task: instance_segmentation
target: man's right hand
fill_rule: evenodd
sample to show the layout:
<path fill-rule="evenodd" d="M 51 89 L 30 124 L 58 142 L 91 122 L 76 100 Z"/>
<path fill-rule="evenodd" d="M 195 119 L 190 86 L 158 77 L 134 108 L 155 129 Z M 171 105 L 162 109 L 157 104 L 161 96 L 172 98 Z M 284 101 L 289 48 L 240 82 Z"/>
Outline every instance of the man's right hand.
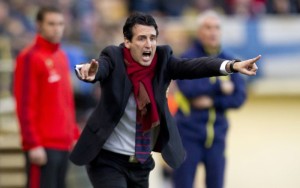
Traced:
<path fill-rule="evenodd" d="M 221 85 L 220 83 L 222 93 L 225 95 L 231 95 L 234 91 L 234 87 L 235 89 L 233 82 L 229 80 L 227 81 L 221 81 Z"/>
<path fill-rule="evenodd" d="M 32 164 L 35 164 L 41 166 L 46 164 L 47 162 L 47 157 L 45 149 L 42 147 L 38 147 L 34 148 L 28 151 L 29 159 Z"/>
<path fill-rule="evenodd" d="M 202 96 L 198 97 L 194 99 L 191 100 L 191 105 L 196 108 L 199 109 L 207 109 L 213 106 L 213 99 L 211 97 L 207 96 Z"/>
<path fill-rule="evenodd" d="M 90 63 L 83 64 L 79 70 L 80 74 L 79 75 L 82 80 L 92 81 L 94 80 L 98 70 L 99 65 L 98 61 L 97 61 L 94 59 L 92 59 Z"/>

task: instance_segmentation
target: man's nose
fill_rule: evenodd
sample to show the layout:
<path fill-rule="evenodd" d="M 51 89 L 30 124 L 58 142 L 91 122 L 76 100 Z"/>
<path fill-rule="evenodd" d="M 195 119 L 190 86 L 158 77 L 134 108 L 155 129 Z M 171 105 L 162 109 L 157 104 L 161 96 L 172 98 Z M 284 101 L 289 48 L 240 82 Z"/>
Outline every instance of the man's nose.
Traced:
<path fill-rule="evenodd" d="M 149 48 L 150 48 L 152 44 L 151 45 L 151 40 L 149 39 L 146 40 L 146 45 L 145 46 Z"/>

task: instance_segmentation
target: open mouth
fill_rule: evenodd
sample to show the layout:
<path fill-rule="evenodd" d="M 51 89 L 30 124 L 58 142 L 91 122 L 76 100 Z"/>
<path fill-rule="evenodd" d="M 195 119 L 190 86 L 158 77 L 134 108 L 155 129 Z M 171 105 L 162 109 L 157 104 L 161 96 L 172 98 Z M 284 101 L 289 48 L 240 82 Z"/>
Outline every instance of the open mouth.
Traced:
<path fill-rule="evenodd" d="M 148 62 L 152 59 L 150 58 L 151 56 L 151 51 L 144 51 L 142 55 L 142 59 L 144 62 Z"/>
<path fill-rule="evenodd" d="M 143 52 L 143 54 L 142 54 L 144 58 L 150 58 L 151 54 L 151 51 L 146 51 L 148 52 Z"/>

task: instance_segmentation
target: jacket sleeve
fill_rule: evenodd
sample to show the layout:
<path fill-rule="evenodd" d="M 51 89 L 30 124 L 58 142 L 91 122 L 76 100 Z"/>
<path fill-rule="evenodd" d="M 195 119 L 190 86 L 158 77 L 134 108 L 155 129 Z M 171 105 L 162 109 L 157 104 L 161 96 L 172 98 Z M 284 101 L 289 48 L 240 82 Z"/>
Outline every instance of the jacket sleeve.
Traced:
<path fill-rule="evenodd" d="M 237 108 L 241 106 L 244 102 L 245 101 L 247 96 L 246 93 L 246 85 L 244 79 L 237 73 L 232 75 L 231 76 L 231 80 L 234 84 L 235 89 L 234 90 L 233 94 L 229 95 L 216 95 L 214 99 L 214 104 L 215 108 L 222 110 L 225 110 L 229 108 Z"/>
<path fill-rule="evenodd" d="M 225 60 L 217 58 L 208 57 L 194 58 L 177 58 L 171 55 L 171 56 L 168 63 L 168 70 L 170 73 L 172 79 L 192 79 L 199 78 L 216 76 L 220 76 L 222 75 L 220 71 L 220 70 L 221 65 Z"/>
<path fill-rule="evenodd" d="M 14 84 L 14 92 L 16 101 L 17 109 L 17 114 L 19 121 L 21 134 L 22 138 L 23 148 L 27 150 L 41 145 L 39 135 L 37 129 L 37 125 L 36 120 L 37 120 L 38 102 L 37 100 L 39 83 L 38 85 L 40 75 L 39 72 L 39 59 L 32 56 L 32 55 L 28 54 L 26 56 L 17 58 L 15 73 Z"/>

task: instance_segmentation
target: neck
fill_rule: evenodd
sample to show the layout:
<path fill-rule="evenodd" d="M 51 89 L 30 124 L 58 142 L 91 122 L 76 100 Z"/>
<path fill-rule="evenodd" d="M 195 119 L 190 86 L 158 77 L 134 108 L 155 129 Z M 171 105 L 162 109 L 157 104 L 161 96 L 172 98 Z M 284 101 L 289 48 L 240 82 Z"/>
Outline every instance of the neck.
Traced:
<path fill-rule="evenodd" d="M 44 49 L 48 51 L 54 52 L 59 49 L 60 44 L 58 43 L 53 43 L 50 41 L 49 41 L 43 37 L 44 36 L 38 34 L 36 38 L 36 43 L 38 47 L 39 45 L 39 47 Z"/>

